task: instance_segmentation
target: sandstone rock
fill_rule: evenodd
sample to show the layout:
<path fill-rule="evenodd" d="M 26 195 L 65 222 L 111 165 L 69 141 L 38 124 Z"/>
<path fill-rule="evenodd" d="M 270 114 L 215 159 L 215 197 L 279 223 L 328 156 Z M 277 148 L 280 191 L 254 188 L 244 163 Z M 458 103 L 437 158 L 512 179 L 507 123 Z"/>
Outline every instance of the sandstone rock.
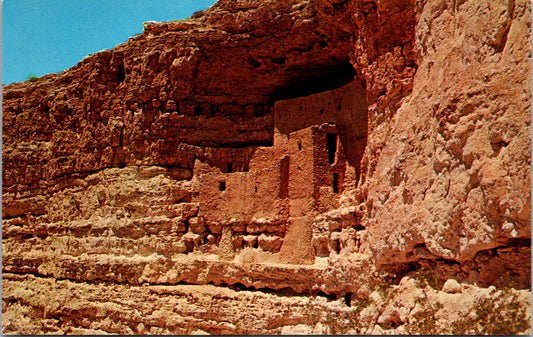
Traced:
<path fill-rule="evenodd" d="M 284 326 L 281 330 L 281 334 L 302 335 L 308 335 L 313 333 L 313 328 L 309 326 L 302 324 L 297 324 L 299 325 L 291 326 Z"/>
<path fill-rule="evenodd" d="M 312 240 L 313 247 L 315 252 L 315 255 L 321 257 L 326 257 L 330 255 L 329 238 L 324 234 L 314 234 Z"/>
<path fill-rule="evenodd" d="M 248 247 L 257 248 L 258 244 L 258 237 L 254 235 L 245 235 L 247 236 L 243 236 L 244 247 Z"/>
<path fill-rule="evenodd" d="M 449 293 L 461 293 L 462 291 L 461 285 L 455 280 L 453 279 L 448 279 L 444 284 L 442 290 L 443 291 Z"/>
<path fill-rule="evenodd" d="M 206 230 L 207 228 L 204 223 L 203 218 L 195 217 L 188 219 L 189 227 L 190 231 L 195 234 L 203 234 Z"/>
<path fill-rule="evenodd" d="M 200 245 L 201 237 L 199 234 L 190 233 L 186 233 L 182 238 L 183 241 L 186 247 L 186 251 L 189 252 L 195 251 L 193 250 Z"/>
<path fill-rule="evenodd" d="M 501 11 L 481 13 L 488 8 L 486 3 L 466 3 L 453 7 L 445 5 L 440 7 L 437 1 L 426 3 L 416 24 L 416 48 L 420 53 L 417 62 L 418 67 L 412 91 L 403 101 L 396 114 L 380 125 L 369 139 L 367 162 L 362 163 L 368 167 L 366 188 L 371 207 L 368 219 L 369 236 L 374 237 L 371 249 L 375 252 L 379 263 L 394 270 L 401 270 L 400 259 L 409 264 L 414 248 L 423 244 L 431 254 L 455 261 L 467 259 L 504 241 L 518 251 L 521 246 L 518 232 L 498 230 L 506 221 L 498 216 L 503 212 L 515 219 L 529 213 L 530 166 L 510 163 L 529 162 L 529 137 L 519 137 L 528 133 L 530 115 L 529 82 L 514 91 L 510 73 L 514 79 L 529 77 L 524 70 L 530 68 L 529 56 L 521 46 L 530 46 L 527 34 L 520 35 L 517 31 L 530 19 L 521 16 L 530 5 L 526 2 L 515 2 L 510 8 L 499 2 Z M 476 279 L 486 285 L 490 284 L 491 273 L 497 273 L 496 260 L 486 261 L 489 272 L 479 265 L 470 267 L 469 277 L 451 273 L 445 277 L 466 281 Z M 511 141 L 496 146 L 490 140 L 503 139 L 488 130 L 505 124 L 508 131 L 516 136 Z M 509 39 L 499 40 L 492 35 L 497 31 L 506 32 Z M 460 36 L 453 33 L 454 29 L 469 31 L 472 35 Z M 483 45 L 497 40 L 503 43 L 498 47 Z M 521 198 L 518 193 L 511 196 L 510 188 L 524 191 Z M 521 264 L 518 253 L 513 259 L 515 267 Z M 530 282 L 520 275 L 521 283 L 527 287 Z M 453 49 L 463 43 L 468 43 L 468 48 Z M 457 19 L 456 25 L 447 24 L 452 17 Z M 511 204 L 510 199 L 514 200 L 516 208 L 505 206 Z M 379 151 L 380 156 L 369 156 Z M 496 256 L 505 254 L 497 250 Z M 485 69 L 481 73 L 473 69 Z M 474 269 L 481 272 L 475 276 Z"/>
<path fill-rule="evenodd" d="M 378 317 L 378 319 L 377 323 L 382 326 L 385 324 L 388 325 L 397 325 L 402 323 L 402 322 L 399 311 L 391 308 L 387 307 L 388 310 L 386 311 Z"/>
<path fill-rule="evenodd" d="M 258 245 L 262 250 L 270 252 L 279 252 L 280 249 L 283 241 L 281 238 L 274 236 L 268 236 L 264 234 L 260 234 L 257 238 Z"/>
<path fill-rule="evenodd" d="M 376 324 L 373 328 L 371 332 L 369 333 L 372 335 L 383 335 L 385 332 L 380 325 Z"/>
<path fill-rule="evenodd" d="M 199 330 L 195 330 L 190 334 L 193 335 L 211 335 L 211 334 L 205 331 L 198 329 Z"/>
<path fill-rule="evenodd" d="M 477 321 L 475 306 L 492 301 L 500 308 L 511 302 L 518 323 L 501 324 L 514 333 L 528 333 L 522 308 L 530 308 L 529 290 L 498 290 L 493 285 L 530 289 L 531 262 L 530 151 L 531 100 L 531 3 L 524 1 L 365 1 L 343 0 L 294 1 L 220 0 L 215 6 L 185 21 L 146 24 L 144 32 L 111 50 L 94 53 L 66 72 L 3 87 L 2 271 L 3 332 L 23 334 L 57 333 L 256 334 L 348 332 L 361 334 L 454 332 L 448 322 L 466 317 L 467 333 L 498 333 L 490 323 Z M 409 276 L 422 267 L 432 273 L 415 280 Z M 387 285 L 384 277 L 401 278 L 399 285 Z M 430 287 L 447 279 L 441 292 Z"/>
<path fill-rule="evenodd" d="M 353 314 L 354 307 L 349 307 L 338 301 L 331 303 L 323 296 L 311 297 L 304 295 L 287 296 L 280 294 L 247 290 L 237 290 L 211 285 L 145 285 L 139 286 L 119 284 L 111 286 L 101 283 L 82 283 L 6 273 L 3 286 L 4 298 L 8 299 L 10 304 L 4 308 L 4 327 L 14 331 L 39 331 L 44 326 L 48 327 L 46 331 L 71 331 L 69 324 L 77 324 L 86 321 L 85 326 L 76 327 L 77 334 L 91 331 L 127 333 L 132 321 L 139 322 L 135 327 L 136 332 L 149 329 L 150 333 L 167 333 L 182 334 L 197 330 L 201 330 L 212 334 L 273 332 L 302 333 L 330 333 L 343 326 L 343 319 Z M 476 304 L 483 300 L 485 304 L 501 305 L 509 301 L 527 309 L 530 302 L 530 291 L 519 291 L 499 292 L 471 286 L 461 294 L 449 294 L 430 288 L 412 288 L 425 292 L 429 299 L 420 298 L 413 310 L 405 306 L 402 298 L 404 294 L 393 287 L 387 291 L 388 295 L 384 307 L 371 304 L 364 308 L 359 319 L 350 322 L 350 331 L 356 334 L 406 332 L 411 334 L 425 332 L 419 329 L 425 326 L 422 321 L 428 314 L 428 310 L 434 310 L 434 326 L 440 326 L 443 333 L 451 333 L 450 318 L 464 319 Z M 393 329 L 387 329 L 375 324 L 383 310 L 390 312 L 408 312 L 405 322 Z M 32 321 L 20 313 L 41 311 L 53 315 L 61 315 L 69 321 L 62 324 L 59 320 L 38 317 Z M 528 309 L 523 310 L 510 325 L 519 322 L 529 322 Z M 29 302 L 25 307 L 12 303 L 23 298 Z M 324 315 L 328 315 L 330 320 L 320 323 L 314 323 Z M 193 322 L 194 328 L 188 330 L 182 323 Z M 80 309 L 83 316 L 67 315 Z M 442 304 L 438 307 L 430 307 L 438 302 Z M 501 315 L 496 309 L 491 315 Z M 115 317 L 112 322 L 108 316 Z M 49 301 L 55 297 L 58 301 Z"/>

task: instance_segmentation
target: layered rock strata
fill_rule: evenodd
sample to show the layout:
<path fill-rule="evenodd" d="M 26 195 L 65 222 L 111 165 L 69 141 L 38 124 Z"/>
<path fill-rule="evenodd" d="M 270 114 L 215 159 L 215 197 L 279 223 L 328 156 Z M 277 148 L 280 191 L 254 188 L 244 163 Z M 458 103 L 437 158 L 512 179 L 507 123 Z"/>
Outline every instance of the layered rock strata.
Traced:
<path fill-rule="evenodd" d="M 526 334 L 530 325 L 530 292 L 526 290 L 497 290 L 493 287 L 485 288 L 456 283 L 455 287 L 439 290 L 410 277 L 403 278 L 399 284 L 375 290 L 364 300 L 345 298 L 336 299 L 320 296 L 307 296 L 286 291 L 267 292 L 207 285 L 133 285 L 113 283 L 79 283 L 66 279 L 60 280 L 27 275 L 4 274 L 3 295 L 4 299 L 3 318 L 4 331 L 14 331 L 26 334 L 158 334 L 248 334 L 375 334 L 416 334 L 429 335 L 437 331 L 443 334 Z"/>
<path fill-rule="evenodd" d="M 501 285 L 503 279 L 515 288 L 530 288 L 530 130 L 531 86 L 530 3 L 525 1 L 353 1 L 349 0 L 291 1 L 222 1 L 189 20 L 147 24 L 143 33 L 112 49 L 88 56 L 69 71 L 3 87 L 3 137 L 2 248 L 4 303 L 10 322 L 3 322 L 4 332 L 49 332 L 191 333 L 198 329 L 212 333 L 244 333 L 236 327 L 239 315 L 229 313 L 226 322 L 198 323 L 199 315 L 180 316 L 175 323 L 149 323 L 145 318 L 109 325 L 94 317 L 82 320 L 71 297 L 54 310 L 37 299 L 38 288 L 52 287 L 44 296 L 58 299 L 66 289 L 78 289 L 84 306 L 92 303 L 101 310 L 103 284 L 113 284 L 117 292 L 142 292 L 142 297 L 120 305 L 119 316 L 146 301 L 155 302 L 165 316 L 169 301 L 182 300 L 184 288 L 203 285 L 212 296 L 226 287 L 241 287 L 257 295 L 263 310 L 280 310 L 263 302 L 284 292 L 294 297 L 295 308 L 305 301 L 364 303 L 386 276 L 394 282 L 419 270 L 432 270 L 439 283 L 449 278 L 478 286 Z M 401 320 L 369 321 L 369 330 L 353 330 L 358 333 L 377 333 L 406 324 L 411 307 Z M 249 333 L 291 332 L 281 326 L 311 323 L 296 319 L 272 325 L 255 322 Z M 17 314 L 32 322 L 31 330 L 24 330 Z M 141 318 L 152 314 L 136 308 Z M 312 331 L 323 332 L 316 321 Z M 149 295 L 152 288 L 164 295 Z"/>

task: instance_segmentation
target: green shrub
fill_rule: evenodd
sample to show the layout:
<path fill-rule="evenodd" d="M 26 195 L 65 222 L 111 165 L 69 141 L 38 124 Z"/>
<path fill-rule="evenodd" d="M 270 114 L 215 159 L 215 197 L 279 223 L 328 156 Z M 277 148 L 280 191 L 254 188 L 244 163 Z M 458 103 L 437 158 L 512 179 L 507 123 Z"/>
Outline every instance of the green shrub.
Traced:
<path fill-rule="evenodd" d="M 443 305 L 439 302 L 434 303 L 432 306 L 426 294 L 424 297 L 417 298 L 416 302 L 423 306 L 424 310 L 418 312 L 413 316 L 414 320 L 409 323 L 406 328 L 409 334 L 432 335 L 437 334 L 442 332 L 437 330 L 437 325 L 436 327 L 437 320 L 435 316 L 438 311 L 443 308 Z"/>
<path fill-rule="evenodd" d="M 360 321 L 360 314 L 362 310 L 371 305 L 374 301 L 370 298 L 366 298 L 362 299 L 354 299 L 350 311 L 326 312 L 322 308 L 316 307 L 308 308 L 304 313 L 307 324 L 314 326 L 319 322 L 323 322 L 327 329 L 325 333 L 334 335 L 339 334 L 346 334 L 349 330 L 354 330 L 360 333 L 366 328 L 365 323 Z"/>
<path fill-rule="evenodd" d="M 381 283 L 378 284 L 375 289 L 383 298 L 388 298 L 390 294 L 389 294 L 392 290 L 393 289 L 392 287 L 393 283 L 391 279 L 389 278 L 384 278 Z"/>
<path fill-rule="evenodd" d="M 26 80 L 31 82 L 35 82 L 38 78 L 38 76 L 36 74 L 32 73 L 30 73 L 27 77 L 27 79 Z"/>
<path fill-rule="evenodd" d="M 428 285 L 433 288 L 437 290 L 441 289 L 443 284 L 438 280 L 432 272 L 424 268 L 420 268 L 413 276 L 413 277 L 416 281 L 418 286 L 420 287 L 424 287 Z"/>
<path fill-rule="evenodd" d="M 507 272 L 502 275 L 495 281 L 494 285 L 496 288 L 506 290 L 512 288 L 516 288 L 517 286 L 516 282 L 514 280 L 509 272 Z"/>
<path fill-rule="evenodd" d="M 483 298 L 475 303 L 472 310 L 475 314 L 471 316 L 464 317 L 457 321 L 451 324 L 452 334 L 468 334 L 511 335 L 515 335 L 523 332 L 530 327 L 530 321 L 527 316 L 528 308 L 522 305 L 516 293 L 509 288 L 500 292 L 495 298 Z"/>

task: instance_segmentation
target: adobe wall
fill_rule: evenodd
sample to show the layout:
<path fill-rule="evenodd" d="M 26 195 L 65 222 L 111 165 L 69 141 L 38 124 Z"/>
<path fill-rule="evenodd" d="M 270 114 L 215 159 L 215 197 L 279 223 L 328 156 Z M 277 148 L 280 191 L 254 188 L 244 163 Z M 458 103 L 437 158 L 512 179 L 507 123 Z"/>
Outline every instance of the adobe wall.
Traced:
<path fill-rule="evenodd" d="M 206 231 L 202 235 L 215 235 L 215 241 L 227 246 L 220 251 L 226 252 L 252 246 L 259 228 L 283 241 L 281 248 L 281 261 L 288 263 L 313 263 L 315 254 L 312 242 L 312 224 L 314 217 L 338 206 L 338 198 L 345 189 L 355 187 L 358 174 L 360 157 L 363 153 L 366 140 L 366 117 L 363 104 L 354 102 L 363 99 L 357 83 L 352 82 L 339 88 L 308 96 L 279 101 L 274 104 L 274 141 L 272 147 L 259 147 L 245 153 L 244 158 L 234 158 L 231 153 L 220 152 L 221 156 L 196 161 L 192 180 L 197 192 L 192 200 L 199 204 L 198 216 L 205 225 Z M 345 147 L 349 138 L 356 146 Z"/>
<path fill-rule="evenodd" d="M 316 126 L 311 126 L 301 130 L 291 132 L 288 138 L 290 160 L 289 179 L 289 220 L 287 226 L 287 232 L 282 245 L 280 253 L 280 258 L 283 263 L 300 264 L 312 264 L 315 259 L 315 253 L 312 244 L 312 231 L 311 220 L 317 213 L 317 207 L 318 203 L 316 191 L 317 191 L 315 172 L 315 154 L 317 150 L 315 132 L 316 134 Z"/>
<path fill-rule="evenodd" d="M 198 196 L 197 200 L 200 204 L 200 215 L 204 217 L 207 222 L 216 222 L 222 224 L 233 224 L 241 222 L 251 223 L 267 219 L 271 222 L 279 221 L 284 211 L 283 199 L 279 198 L 281 186 L 281 174 L 282 168 L 281 161 L 269 160 L 263 169 L 255 167 L 247 172 L 222 173 L 218 168 L 213 168 L 209 171 L 199 175 Z"/>
<path fill-rule="evenodd" d="M 353 168 L 347 174 L 344 184 L 349 184 L 353 187 L 360 175 L 360 165 L 367 139 L 367 105 L 363 88 L 355 80 L 336 89 L 304 97 L 300 97 L 276 102 L 273 107 L 274 121 L 274 143 L 280 144 L 286 142 L 290 133 L 314 125 L 332 122 L 344 131 L 345 142 L 351 146 L 346 148 L 346 157 L 348 165 Z"/>
<path fill-rule="evenodd" d="M 345 179 L 348 174 L 349 183 L 353 184 L 354 180 L 355 169 L 347 165 L 346 154 L 346 136 L 343 129 L 334 125 L 327 123 L 315 128 L 315 132 L 313 133 L 315 146 L 314 163 L 315 190 L 314 192 L 315 198 L 320 201 L 317 206 L 320 214 L 336 207 L 335 201 L 339 194 L 344 191 Z M 346 184 L 348 188 L 353 187 Z"/>

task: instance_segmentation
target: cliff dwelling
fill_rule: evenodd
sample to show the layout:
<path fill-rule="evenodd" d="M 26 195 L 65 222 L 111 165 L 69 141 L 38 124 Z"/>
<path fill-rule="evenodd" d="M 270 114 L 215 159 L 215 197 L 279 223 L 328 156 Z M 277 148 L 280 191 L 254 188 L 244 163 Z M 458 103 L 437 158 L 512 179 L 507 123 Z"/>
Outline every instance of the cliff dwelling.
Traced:
<path fill-rule="evenodd" d="M 339 206 L 338 199 L 345 185 L 356 186 L 360 177 L 360 161 L 364 151 L 367 136 L 366 109 L 363 90 L 353 81 L 338 88 L 307 96 L 275 101 L 272 111 L 274 123 L 273 146 L 255 148 L 246 163 L 235 166 L 232 158 L 217 158 L 218 165 L 214 166 L 198 161 L 195 165 L 193 179 L 198 185 L 198 196 L 192 200 L 199 203 L 198 217 L 204 224 L 205 231 L 196 233 L 202 236 L 197 243 L 209 243 L 207 236 L 213 236 L 212 242 L 220 243 L 223 227 L 229 226 L 232 239 L 223 242 L 232 242 L 231 247 L 226 247 L 221 250 L 225 253 L 249 247 L 280 254 L 281 262 L 298 264 L 313 264 L 318 250 L 323 257 L 329 250 L 330 243 L 321 248 L 322 237 L 313 239 L 313 220 L 317 215 L 331 210 Z M 346 147 L 347 142 L 352 146 Z"/>
<path fill-rule="evenodd" d="M 21 334 L 310 334 L 460 334 L 529 334 L 531 313 L 531 1 L 349 0 L 220 0 L 210 8 L 184 20 L 146 23 L 142 33 L 113 48 L 90 55 L 63 72 L 3 86 L 2 119 L 2 333 Z"/>

